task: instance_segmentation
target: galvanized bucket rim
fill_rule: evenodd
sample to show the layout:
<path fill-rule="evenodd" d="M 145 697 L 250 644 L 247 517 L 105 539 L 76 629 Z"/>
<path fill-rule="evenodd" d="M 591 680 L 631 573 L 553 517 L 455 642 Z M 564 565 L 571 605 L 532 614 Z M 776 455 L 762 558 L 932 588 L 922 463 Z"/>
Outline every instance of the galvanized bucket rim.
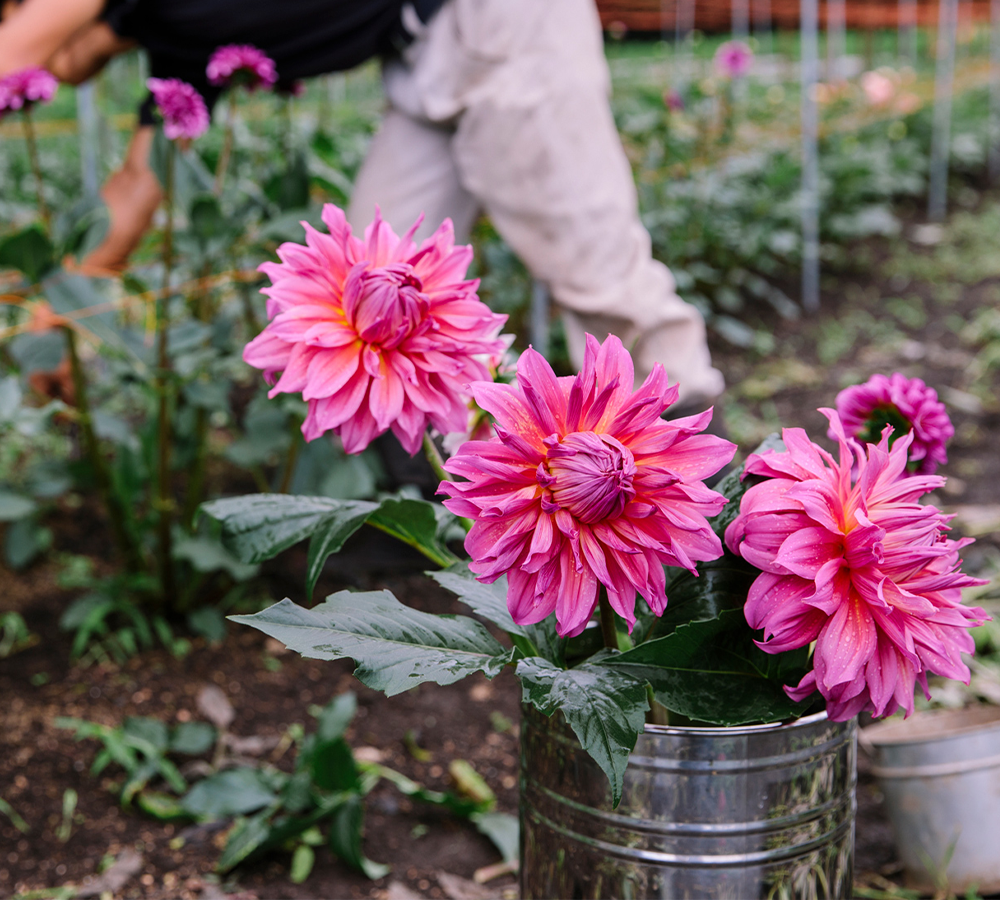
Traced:
<path fill-rule="evenodd" d="M 981 704 L 990 717 L 981 721 L 973 721 L 963 725 L 948 725 L 949 721 L 971 708 L 923 710 L 906 719 L 892 718 L 875 723 L 859 731 L 859 741 L 868 753 L 877 747 L 924 745 L 953 741 L 978 733 L 987 733 L 1000 728 L 1000 710 L 987 704 Z M 931 721 L 935 722 L 938 730 L 931 733 L 918 728 L 908 734 L 906 729 Z"/>
<path fill-rule="evenodd" d="M 643 733 L 653 736 L 681 736 L 685 737 L 704 736 L 732 736 L 749 735 L 798 729 L 823 722 L 828 719 L 827 710 L 787 722 L 779 722 L 753 725 L 731 726 L 710 726 L 706 727 L 686 726 L 668 726 L 645 724 Z"/>

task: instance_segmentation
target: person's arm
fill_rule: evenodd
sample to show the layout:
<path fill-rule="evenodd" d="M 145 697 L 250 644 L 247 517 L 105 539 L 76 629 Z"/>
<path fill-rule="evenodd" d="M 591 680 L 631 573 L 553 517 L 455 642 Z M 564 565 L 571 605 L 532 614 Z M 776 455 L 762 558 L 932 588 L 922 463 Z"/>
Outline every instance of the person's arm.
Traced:
<path fill-rule="evenodd" d="M 113 57 L 136 46 L 136 42 L 119 36 L 104 22 L 97 22 L 86 25 L 59 48 L 45 63 L 45 67 L 62 82 L 75 85 L 80 84 L 99 72 Z"/>
<path fill-rule="evenodd" d="M 4 19 L 0 24 L 0 77 L 30 66 L 44 66 L 69 40 L 86 26 L 97 21 L 104 8 L 104 0 L 25 0 L 19 5 L 4 4 Z"/>

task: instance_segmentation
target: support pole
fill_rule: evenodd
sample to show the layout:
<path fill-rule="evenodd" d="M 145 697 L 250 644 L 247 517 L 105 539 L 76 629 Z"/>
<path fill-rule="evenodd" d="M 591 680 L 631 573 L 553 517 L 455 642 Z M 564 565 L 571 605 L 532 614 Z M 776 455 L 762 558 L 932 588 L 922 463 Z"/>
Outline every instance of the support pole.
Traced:
<path fill-rule="evenodd" d="M 899 0 L 898 11 L 898 40 L 899 54 L 911 67 L 916 68 L 918 59 L 917 38 L 917 21 L 918 15 L 917 0 Z"/>
<path fill-rule="evenodd" d="M 958 8 L 958 0 L 940 0 L 935 87 L 935 100 L 930 167 L 930 177 L 928 201 L 928 218 L 932 221 L 941 221 L 945 216 L 947 208 L 947 185 L 949 164 L 951 120 Z"/>
<path fill-rule="evenodd" d="M 770 54 L 774 52 L 773 24 L 772 19 L 771 0 L 753 0 L 753 6 L 754 32 L 758 38 L 762 52 L 766 48 L 766 52 Z"/>
<path fill-rule="evenodd" d="M 988 132 L 988 160 L 990 182 L 996 182 L 1000 176 L 1000 0 L 991 0 L 990 7 L 991 27 L 990 50 L 990 120 Z"/>
<path fill-rule="evenodd" d="M 98 158 L 98 125 L 93 82 L 89 81 L 77 86 L 76 93 L 78 129 L 83 187 L 85 196 L 90 199 L 97 199 L 99 189 Z"/>
<path fill-rule="evenodd" d="M 749 33 L 750 12 L 749 7 L 749 0 L 731 0 L 732 34 L 735 39 L 745 41 Z"/>
<path fill-rule="evenodd" d="M 818 114 L 815 90 L 818 80 L 818 0 L 800 0 L 801 30 L 801 49 L 800 72 L 801 85 L 802 221 L 803 251 L 802 286 L 802 306 L 808 313 L 819 310 L 819 181 L 818 156 Z"/>
<path fill-rule="evenodd" d="M 846 78 L 844 59 L 846 53 L 846 17 L 845 0 L 827 0 L 826 9 L 827 57 L 827 79 L 832 82 L 838 82 Z"/>
<path fill-rule="evenodd" d="M 550 301 L 548 289 L 542 282 L 534 279 L 532 287 L 530 315 L 530 339 L 532 347 L 543 356 L 547 358 L 549 349 L 549 329 Z"/>

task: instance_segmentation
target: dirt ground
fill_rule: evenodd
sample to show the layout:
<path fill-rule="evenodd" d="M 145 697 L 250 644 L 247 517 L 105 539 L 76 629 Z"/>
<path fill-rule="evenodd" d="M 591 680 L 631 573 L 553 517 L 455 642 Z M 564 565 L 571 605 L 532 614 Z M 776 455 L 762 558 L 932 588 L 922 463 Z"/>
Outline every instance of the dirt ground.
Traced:
<path fill-rule="evenodd" d="M 303 660 L 257 632 L 232 625 L 221 647 L 195 640 L 193 652 L 180 661 L 161 649 L 119 666 L 109 663 L 84 668 L 68 664 L 70 637 L 58 630 L 58 616 L 75 595 L 55 584 L 56 564 L 48 560 L 23 573 L 2 572 L 3 608 L 21 611 L 40 643 L 0 662 L 0 795 L 23 817 L 31 831 L 23 835 L 0 813 L 0 896 L 90 883 L 107 864 L 130 847 L 141 856 L 133 876 L 112 896 L 132 898 L 219 898 L 223 893 L 247 898 L 448 897 L 470 900 L 516 896 L 516 879 L 508 874 L 479 887 L 470 880 L 478 869 L 499 862 L 498 852 L 472 825 L 379 788 L 367 801 L 365 854 L 392 865 L 391 875 L 374 883 L 348 869 L 321 847 L 308 881 L 298 886 L 288 881 L 288 855 L 275 854 L 220 881 L 212 872 L 224 834 L 219 828 L 164 824 L 120 807 L 113 790 L 113 766 L 95 778 L 88 771 L 99 748 L 53 726 L 55 716 L 72 716 L 116 725 L 127 715 L 155 716 L 172 723 L 198 717 L 194 697 L 206 683 L 220 686 L 236 710 L 231 732 L 244 736 L 280 736 L 291 723 L 311 724 L 310 708 L 348 689 L 357 693 L 359 709 L 348 738 L 353 747 L 374 748 L 384 762 L 431 788 L 447 789 L 449 761 L 468 760 L 496 792 L 500 811 L 517 812 L 518 686 L 509 671 L 491 683 L 480 676 L 445 688 L 429 684 L 389 700 L 352 680 L 350 664 Z M 1000 298 L 1000 258 L 983 256 L 983 231 L 1000 216 L 1000 205 L 986 203 L 981 210 L 953 220 L 933 246 L 906 240 L 858 250 L 860 269 L 880 271 L 880 281 L 843 276 L 826 283 L 823 310 L 813 318 L 783 319 L 770 310 L 750 311 L 748 318 L 767 339 L 765 355 L 720 344 L 713 351 L 731 386 L 724 407 L 729 430 L 746 451 L 780 423 L 803 426 L 817 439 L 826 431 L 818 406 L 832 406 L 837 389 L 878 372 L 904 371 L 938 388 L 953 414 L 957 433 L 946 469 L 951 486 L 935 501 L 957 514 L 956 529 L 982 538 L 966 556 L 973 571 L 990 571 L 1000 526 L 1000 405 L 995 398 L 994 345 L 1000 342 L 994 311 Z M 465 611 L 454 599 L 419 575 L 420 563 L 363 531 L 327 570 L 316 597 L 342 587 L 388 587 L 409 605 L 436 612 Z M 858 801 L 856 873 L 859 885 L 883 887 L 900 872 L 880 797 L 862 759 Z M 99 539 L 85 511 L 67 509 L 54 524 L 57 550 L 100 553 Z M 272 596 L 301 600 L 305 553 L 300 547 L 266 570 Z M 69 836 L 61 834 L 63 794 L 70 787 L 80 796 Z"/>

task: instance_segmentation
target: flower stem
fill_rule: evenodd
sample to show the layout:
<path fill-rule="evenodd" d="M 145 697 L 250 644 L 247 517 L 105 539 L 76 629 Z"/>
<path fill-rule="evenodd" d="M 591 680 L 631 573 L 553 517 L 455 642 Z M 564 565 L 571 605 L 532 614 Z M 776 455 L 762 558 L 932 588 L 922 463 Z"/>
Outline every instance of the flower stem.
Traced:
<path fill-rule="evenodd" d="M 23 123 L 29 158 L 36 184 L 37 201 L 40 215 L 47 231 L 50 231 L 51 221 L 50 214 L 43 195 L 43 187 L 44 183 L 38 154 L 34 126 L 29 106 L 25 106 L 23 110 Z"/>
<path fill-rule="evenodd" d="M 615 614 L 607 597 L 607 593 L 605 588 L 601 587 L 599 600 L 600 620 L 602 634 L 605 647 L 617 651 L 619 648 Z"/>
<path fill-rule="evenodd" d="M 71 327 L 65 327 L 65 331 L 79 422 L 85 451 L 93 469 L 96 483 L 110 522 L 114 539 L 128 571 L 136 572 L 142 569 L 142 557 L 128 527 L 126 512 L 113 490 L 110 474 L 101 453 L 93 425 L 85 377 L 76 346 L 76 336 Z"/>
<path fill-rule="evenodd" d="M 234 126 L 237 104 L 237 94 L 235 90 L 230 90 L 226 125 L 223 146 L 218 163 L 215 180 L 214 192 L 217 197 L 221 195 L 231 156 L 234 137 Z"/>
<path fill-rule="evenodd" d="M 156 327 L 158 343 L 155 386 L 158 397 L 157 446 L 158 495 L 155 504 L 158 514 L 157 537 L 161 589 L 166 600 L 172 602 L 176 594 L 172 555 L 172 530 L 174 507 L 170 479 L 172 428 L 170 412 L 169 290 L 173 256 L 173 202 L 175 147 L 172 142 L 168 144 L 165 186 L 166 220 L 163 243 L 164 289 L 156 307 Z"/>
<path fill-rule="evenodd" d="M 425 431 L 423 437 L 423 449 L 427 460 L 434 472 L 436 477 L 441 481 L 451 481 L 449 474 L 444 469 L 444 461 L 438 449 L 430 435 L 429 431 Z"/>
<path fill-rule="evenodd" d="M 291 487 L 298 457 L 303 441 L 299 428 L 299 424 L 294 417 L 291 423 L 291 445 L 286 459 L 285 468 L 278 489 L 278 493 L 287 494 Z"/>

